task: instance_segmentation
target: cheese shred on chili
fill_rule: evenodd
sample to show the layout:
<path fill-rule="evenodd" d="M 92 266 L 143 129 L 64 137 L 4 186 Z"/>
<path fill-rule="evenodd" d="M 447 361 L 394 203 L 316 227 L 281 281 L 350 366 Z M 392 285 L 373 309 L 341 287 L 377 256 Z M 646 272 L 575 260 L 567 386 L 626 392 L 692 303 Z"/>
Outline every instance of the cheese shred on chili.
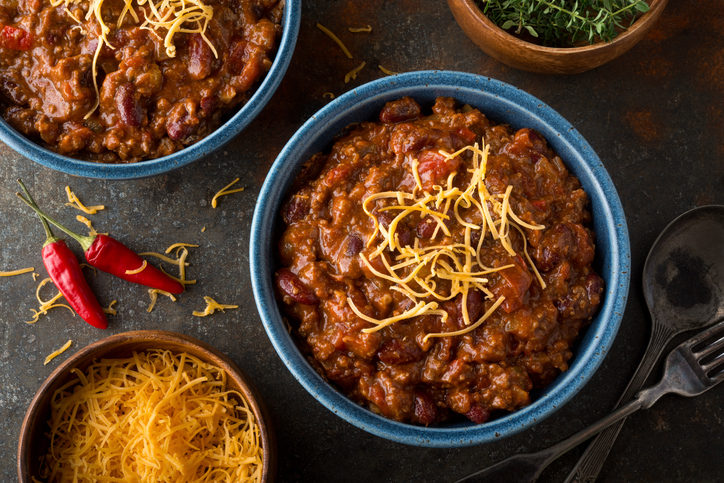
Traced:
<path fill-rule="evenodd" d="M 517 256 L 510 239 L 510 227 L 519 232 L 523 240 L 523 253 L 542 288 L 546 285 L 528 254 L 526 238 L 521 228 L 541 231 L 545 226 L 524 222 L 514 212 L 510 203 L 513 187 L 507 186 L 504 194 L 490 194 L 486 186 L 485 179 L 489 148 L 486 144 L 481 149 L 477 143 L 450 154 L 438 151 L 449 161 L 467 152 L 471 154 L 472 164 L 468 172 L 470 176 L 467 186 L 455 186 L 454 181 L 458 173 L 454 172 L 448 176 L 446 186 L 436 185 L 429 191 L 423 188 L 417 160 L 412 160 L 411 167 L 415 185 L 411 193 L 394 191 L 376 193 L 366 198 L 362 206 L 364 211 L 373 220 L 375 229 L 367 241 L 368 248 L 380 233 L 382 240 L 367 258 L 360 252 L 360 258 L 366 268 L 376 276 L 394 284 L 391 289 L 406 295 L 415 305 L 407 311 L 386 319 L 379 320 L 365 314 L 347 297 L 348 305 L 357 316 L 374 325 L 362 331 L 367 333 L 376 331 L 399 321 L 423 315 L 438 315 L 447 320 L 447 312 L 439 307 L 443 303 L 461 295 L 462 316 L 465 328 L 459 331 L 443 333 L 428 333 L 424 338 L 425 343 L 431 338 L 461 335 L 470 332 L 482 324 L 504 302 L 505 297 L 498 297 L 479 320 L 470 320 L 467 305 L 468 291 L 476 289 L 483 293 L 487 301 L 495 298 L 489 289 L 486 275 L 513 267 L 511 263 L 500 267 L 487 267 L 482 263 L 480 254 L 483 242 L 487 234 L 504 248 L 511 257 Z M 414 213 L 431 221 L 435 226 L 431 241 L 441 230 L 445 236 L 452 236 L 445 223 L 453 217 L 464 229 L 464 243 L 421 246 L 421 239 L 415 238 L 412 246 L 400 244 L 397 229 L 406 217 Z M 391 214 L 392 220 L 386 228 L 380 223 L 376 214 L 370 210 L 370 205 L 379 200 L 386 200 L 386 204 L 376 210 Z M 481 221 L 477 224 L 466 221 L 461 214 L 461 209 L 478 211 Z M 385 269 L 383 273 L 370 263 L 377 258 Z M 473 230 L 480 233 L 476 246 L 471 243 Z M 443 292 L 438 288 L 443 280 L 450 289 Z"/>

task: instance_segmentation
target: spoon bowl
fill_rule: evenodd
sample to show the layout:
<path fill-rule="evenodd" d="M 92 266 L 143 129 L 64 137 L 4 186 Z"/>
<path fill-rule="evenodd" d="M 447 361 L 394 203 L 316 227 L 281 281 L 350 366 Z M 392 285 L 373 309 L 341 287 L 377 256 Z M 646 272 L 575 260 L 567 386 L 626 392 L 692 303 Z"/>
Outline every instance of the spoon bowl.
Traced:
<path fill-rule="evenodd" d="M 657 239 L 652 247 L 644 267 L 643 285 L 646 302 L 653 319 L 663 321 L 677 332 L 703 328 L 724 317 L 724 206 L 712 205 L 694 209 L 683 214 L 670 223 Z"/>

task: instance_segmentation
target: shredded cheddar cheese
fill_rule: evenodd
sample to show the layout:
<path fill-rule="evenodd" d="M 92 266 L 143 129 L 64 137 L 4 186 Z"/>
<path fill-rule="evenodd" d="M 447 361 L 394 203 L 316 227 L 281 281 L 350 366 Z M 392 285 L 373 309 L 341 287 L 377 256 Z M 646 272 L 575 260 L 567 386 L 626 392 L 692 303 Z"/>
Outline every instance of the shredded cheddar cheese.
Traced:
<path fill-rule="evenodd" d="M 105 205 L 92 206 L 86 207 L 79 199 L 71 190 L 69 186 L 66 186 L 65 190 L 69 201 L 65 206 L 70 206 L 79 210 L 87 214 L 95 214 L 99 211 L 105 209 Z"/>
<path fill-rule="evenodd" d="M 236 183 L 241 179 L 237 178 L 236 179 L 216 193 L 212 199 L 211 204 L 214 209 L 217 207 L 217 199 L 222 196 L 231 194 L 244 191 L 244 187 L 232 190 L 228 189 Z"/>
<path fill-rule="evenodd" d="M 170 298 L 174 302 L 177 300 L 174 295 L 168 292 L 158 289 L 150 289 L 148 290 L 151 302 L 147 310 L 149 314 L 154 308 L 158 298 L 158 294 L 164 295 Z"/>
<path fill-rule="evenodd" d="M 52 398 L 48 436 L 51 444 L 41 460 L 40 477 L 48 481 L 81 481 L 146 483 L 169 482 L 200 483 L 214 482 L 237 483 L 260 483 L 263 461 L 260 430 L 248 402 L 242 394 L 231 388 L 224 370 L 186 353 L 177 354 L 159 349 L 133 354 L 127 359 L 105 359 L 95 362 L 83 372 L 77 368 L 70 370 L 75 378 L 55 392 Z"/>
<path fill-rule="evenodd" d="M 397 75 L 400 73 L 392 71 L 391 71 L 387 69 L 381 65 L 378 65 L 379 69 L 384 73 L 387 75 L 391 76 L 393 75 Z"/>
<path fill-rule="evenodd" d="M 353 57 L 351 53 L 338 37 L 328 29 L 319 23 L 316 24 L 318 29 L 325 33 L 328 36 L 339 46 L 348 58 L 352 59 Z"/>
<path fill-rule="evenodd" d="M 72 342 L 72 340 L 68 340 L 62 347 L 56 350 L 50 354 L 45 358 L 44 365 L 46 365 L 50 362 L 56 357 L 64 352 L 71 346 Z"/>
<path fill-rule="evenodd" d="M 161 259 L 161 260 L 171 264 L 178 265 L 180 260 L 168 257 L 159 253 L 153 252 L 145 252 L 138 255 L 141 256 L 152 256 Z M 166 253 L 170 253 L 178 244 L 171 246 Z M 186 246 L 192 246 L 191 244 Z M 188 263 L 184 264 L 188 266 Z"/>
<path fill-rule="evenodd" d="M 207 304 L 206 308 L 202 311 L 193 311 L 192 315 L 199 317 L 204 317 L 213 314 L 217 310 L 223 312 L 227 309 L 233 309 L 238 308 L 238 305 L 226 305 L 220 304 L 210 297 L 206 296 L 205 295 L 204 299 Z"/>
<path fill-rule="evenodd" d="M 331 92 L 327 92 L 323 93 L 323 98 L 335 99 L 335 95 Z"/>
<path fill-rule="evenodd" d="M 444 186 L 434 185 L 431 190 L 424 189 L 416 158 L 410 161 L 415 185 L 411 193 L 396 191 L 375 193 L 364 200 L 362 208 L 374 223 L 374 230 L 367 242 L 367 247 L 374 248 L 366 258 L 363 252 L 359 254 L 362 264 L 375 276 L 392 283 L 391 289 L 406 295 L 415 305 L 406 311 L 381 320 L 365 315 L 349 297 L 346 301 L 356 316 L 374 325 L 362 331 L 366 333 L 374 332 L 397 322 L 423 315 L 439 315 L 446 321 L 448 313 L 440 308 L 440 304 L 460 296 L 464 329 L 453 332 L 427 334 L 424 339 L 461 335 L 471 331 L 484 323 L 504 301 L 505 297 L 498 297 L 482 317 L 471 321 L 467 306 L 468 292 L 476 288 L 489 300 L 496 298 L 488 288 L 487 275 L 515 266 L 511 264 L 489 268 L 481 261 L 481 248 L 487 234 L 504 248 L 511 257 L 517 256 L 510 238 L 511 227 L 519 232 L 523 240 L 523 252 L 541 287 L 545 288 L 545 284 L 528 254 L 526 237 L 522 229 L 543 230 L 545 226 L 524 222 L 514 212 L 510 203 L 513 187 L 509 185 L 503 194 L 491 194 L 486 187 L 485 180 L 489 147 L 485 145 L 480 149 L 477 143 L 451 154 L 439 151 L 448 161 L 468 152 L 472 159 L 467 186 L 456 186 L 454 182 L 458 172 L 450 173 Z M 454 218 L 464 229 L 464 242 L 421 245 L 424 240 L 415 237 L 412 245 L 402 246 L 396 229 L 407 216 L 414 213 L 423 220 L 429 220 L 434 228 L 429 240 L 434 240 L 441 231 L 446 238 L 452 235 L 444 222 Z M 371 210 L 371 203 L 377 203 L 377 211 L 390 213 L 392 220 L 386 228 Z M 471 241 L 474 230 L 479 236 L 476 246 Z M 379 234 L 382 240 L 375 248 L 372 244 Z M 384 270 L 377 264 L 378 269 L 371 263 L 378 258 Z"/>
<path fill-rule="evenodd" d="M 199 245 L 190 244 L 186 243 L 175 243 L 168 247 L 165 251 L 166 255 L 175 249 L 183 247 L 198 247 Z"/>
<path fill-rule="evenodd" d="M 76 218 L 79 221 L 84 224 L 89 228 L 91 236 L 92 235 L 97 235 L 98 233 L 94 228 L 92 225 L 91 221 L 85 217 L 81 215 L 77 215 Z"/>
<path fill-rule="evenodd" d="M 206 231 L 206 227 L 204 226 L 201 230 L 201 232 L 205 232 Z"/>
<path fill-rule="evenodd" d="M 146 260 L 143 260 L 142 266 L 137 269 L 130 269 L 125 271 L 125 274 L 137 274 L 143 271 L 147 266 L 148 265 Z"/>
<path fill-rule="evenodd" d="M 367 32 L 371 32 L 372 31 L 372 27 L 369 25 L 365 26 L 367 27 L 363 27 L 351 28 L 353 27 L 348 28 L 349 31 L 353 33 Z"/>
<path fill-rule="evenodd" d="M 44 278 L 39 284 L 36 290 L 36 297 L 40 305 L 39 310 L 29 309 L 34 313 L 32 321 L 26 321 L 27 324 L 32 324 L 36 323 L 41 315 L 46 315 L 50 309 L 62 307 L 67 308 L 75 317 L 75 313 L 67 304 L 55 304 L 56 301 L 63 297 L 62 293 L 59 293 L 47 301 L 43 301 L 40 296 L 40 289 L 46 284 L 52 280 L 49 278 Z"/>
<path fill-rule="evenodd" d="M 363 69 L 366 64 L 367 63 L 363 61 L 360 65 L 351 71 L 346 74 L 344 79 L 345 83 L 347 83 L 351 80 L 356 78 L 358 73 Z"/>
<path fill-rule="evenodd" d="M 6 272 L 0 271 L 0 277 L 6 277 L 18 275 L 26 273 L 33 272 L 35 268 L 31 267 L 30 268 L 20 269 Z"/>
<path fill-rule="evenodd" d="M 37 279 L 40 275 L 41 274 L 36 273 L 32 273 L 33 281 L 36 281 Z"/>
<path fill-rule="evenodd" d="M 114 301 L 111 301 L 108 308 L 103 308 L 103 311 L 104 313 L 113 315 L 117 314 L 117 310 L 113 308 L 113 305 L 117 303 L 117 300 L 112 300 Z"/>
<path fill-rule="evenodd" d="M 93 270 L 94 271 L 94 275 L 97 276 L 97 272 L 96 268 L 90 265 L 85 263 L 81 263 L 80 266 L 82 268 L 89 268 Z"/>

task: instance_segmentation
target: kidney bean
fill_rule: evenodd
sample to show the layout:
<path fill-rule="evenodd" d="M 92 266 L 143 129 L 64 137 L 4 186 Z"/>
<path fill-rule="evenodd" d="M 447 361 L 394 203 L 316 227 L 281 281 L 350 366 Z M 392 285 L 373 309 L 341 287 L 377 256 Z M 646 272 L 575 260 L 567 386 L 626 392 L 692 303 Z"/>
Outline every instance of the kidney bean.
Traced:
<path fill-rule="evenodd" d="M 130 127 L 140 127 L 143 119 L 144 113 L 141 107 L 135 97 L 135 89 L 132 83 L 127 83 L 120 86 L 116 92 L 115 99 L 116 108 L 123 123 Z"/>
<path fill-rule="evenodd" d="M 282 209 L 282 217 L 287 225 L 290 225 L 304 218 L 309 211 L 310 205 L 309 197 L 305 196 L 301 196 L 298 194 L 289 199 Z"/>
<path fill-rule="evenodd" d="M 483 298 L 481 293 L 478 290 L 474 289 L 468 291 L 467 302 L 467 308 L 469 320 L 471 324 L 475 323 L 481 314 L 483 307 Z M 457 311 L 457 323 L 459 328 L 463 328 L 466 327 L 462 309 L 462 294 L 456 298 L 455 303 Z"/>
<path fill-rule="evenodd" d="M 378 352 L 378 356 L 381 361 L 387 364 L 396 364 L 394 365 L 405 364 L 420 360 L 423 354 L 421 349 L 415 343 L 411 341 L 400 339 L 387 339 L 381 346 Z"/>
<path fill-rule="evenodd" d="M 566 224 L 560 223 L 547 230 L 543 235 L 533 254 L 536 260 L 538 269 L 545 271 L 551 270 L 563 261 L 569 259 L 574 240 L 574 235 L 570 227 Z"/>
<path fill-rule="evenodd" d="M 414 418 L 418 423 L 426 425 L 432 424 L 437 418 L 437 409 L 433 398 L 428 393 L 418 390 L 416 390 L 414 398 Z"/>
<path fill-rule="evenodd" d="M 420 106 L 411 97 L 402 97 L 404 98 L 394 101 L 388 102 L 383 108 L 379 116 L 380 121 L 384 123 L 395 123 L 412 120 L 417 118 L 420 116 L 421 110 Z"/>
<path fill-rule="evenodd" d="M 204 96 L 200 101 L 199 106 L 201 110 L 203 117 L 207 118 L 212 116 L 216 110 L 218 104 L 215 97 L 211 96 Z"/>
<path fill-rule="evenodd" d="M 472 421 L 477 424 L 481 424 L 485 422 L 489 419 L 491 413 L 490 409 L 476 402 L 471 405 L 470 410 L 464 415 Z"/>
<path fill-rule="evenodd" d="M 188 71 L 191 78 L 195 80 L 201 80 L 207 77 L 211 74 L 212 67 L 213 53 L 210 47 L 199 33 L 193 33 L 189 39 L 189 50 Z"/>
<path fill-rule="evenodd" d="M 275 277 L 277 285 L 282 292 L 286 294 L 294 300 L 302 304 L 311 305 L 317 304 L 319 300 L 312 290 L 301 281 L 298 276 L 288 269 L 284 268 L 278 270 Z"/>
<path fill-rule="evenodd" d="M 248 42 L 240 37 L 236 36 L 232 38 L 229 49 L 229 54 L 227 58 L 227 63 L 229 72 L 234 75 L 239 75 L 243 70 L 247 60 L 246 49 Z"/>
<path fill-rule="evenodd" d="M 603 292 L 604 286 L 604 282 L 602 278 L 595 273 L 591 272 L 586 279 L 585 283 L 585 287 L 592 305 L 597 306 L 600 304 L 600 299 Z"/>
<path fill-rule="evenodd" d="M 355 234 L 351 234 L 347 239 L 345 251 L 346 256 L 351 257 L 355 256 L 360 253 L 364 246 L 363 242 L 359 236 Z"/>

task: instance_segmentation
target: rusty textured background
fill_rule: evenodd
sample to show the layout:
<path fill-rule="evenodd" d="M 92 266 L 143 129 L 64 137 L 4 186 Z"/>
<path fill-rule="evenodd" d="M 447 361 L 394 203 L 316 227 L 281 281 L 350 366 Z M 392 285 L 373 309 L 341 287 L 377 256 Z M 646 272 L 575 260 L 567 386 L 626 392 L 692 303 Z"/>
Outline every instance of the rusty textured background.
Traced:
<path fill-rule="evenodd" d="M 0 481 L 16 481 L 16 447 L 22 417 L 35 391 L 58 362 L 43 366 L 43 357 L 70 338 L 75 342 L 68 354 L 109 334 L 138 329 L 168 329 L 192 335 L 218 347 L 246 370 L 260 390 L 273 416 L 279 442 L 279 482 L 448 482 L 516 453 L 541 449 L 608 413 L 635 369 L 647 343 L 650 323 L 641 292 L 641 272 L 649 247 L 666 224 L 677 215 L 696 206 L 724 202 L 724 3 L 672 0 L 654 30 L 632 50 L 614 62 L 579 76 L 551 77 L 517 71 L 492 60 L 465 37 L 443 0 L 392 1 L 304 0 L 301 32 L 292 64 L 276 95 L 258 119 L 227 148 L 189 167 L 161 177 L 131 182 L 107 182 L 74 178 L 41 167 L 0 143 L 0 270 L 32 266 L 45 278 L 39 251 L 44 237 L 39 221 L 15 197 L 15 179 L 22 176 L 40 204 L 79 231 L 85 228 L 74 219 L 77 212 L 65 206 L 64 186 L 70 185 L 87 204 L 105 204 L 108 209 L 90 217 L 99 231 L 108 232 L 138 251 L 159 250 L 179 241 L 201 245 L 191 253 L 189 275 L 199 281 L 175 303 L 163 298 L 149 315 L 147 291 L 101 273 L 89 279 L 103 305 L 117 298 L 119 312 L 106 332 L 93 329 L 64 309 L 56 309 L 33 326 L 24 323 L 37 305 L 33 293 L 37 284 L 29 275 L 0 279 Z M 424 449 L 389 442 L 354 428 L 323 408 L 290 375 L 269 343 L 255 309 L 248 271 L 248 236 L 255 200 L 269 166 L 293 132 L 327 101 L 324 92 L 340 93 L 381 76 L 378 64 L 396 72 L 444 68 L 483 74 L 522 88 L 549 104 L 577 127 L 603 160 L 620 194 L 631 233 L 633 275 L 629 303 L 615 345 L 594 378 L 574 400 L 535 428 L 494 444 L 462 449 Z M 668 396 L 651 409 L 629 418 L 601 475 L 602 482 L 716 482 L 724 480 L 724 388 L 719 387 L 694 400 Z M 580 453 L 577 449 L 551 465 L 540 481 L 562 481 Z M 205 318 L 194 318 L 190 312 L 204 308 L 203 295 L 242 307 Z M 216 211 L 209 206 L 212 194 L 238 176 L 247 191 L 221 199 Z M 351 61 L 314 26 L 318 21 L 339 34 L 356 57 Z M 363 60 L 368 64 L 355 81 L 344 85 L 344 74 Z M 372 24 L 372 33 L 350 34 L 346 27 Z"/>

